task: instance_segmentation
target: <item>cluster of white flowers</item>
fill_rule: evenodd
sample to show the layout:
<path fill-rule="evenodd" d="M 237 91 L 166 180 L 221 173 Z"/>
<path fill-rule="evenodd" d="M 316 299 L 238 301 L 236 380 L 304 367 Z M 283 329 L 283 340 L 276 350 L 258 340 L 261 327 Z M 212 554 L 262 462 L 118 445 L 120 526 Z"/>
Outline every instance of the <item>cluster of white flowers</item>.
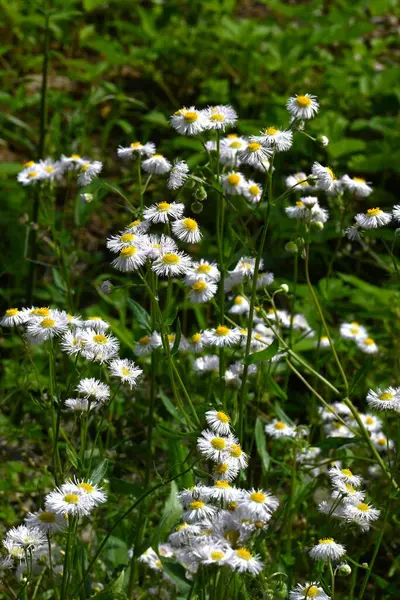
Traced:
<path fill-rule="evenodd" d="M 340 327 L 340 334 L 343 339 L 349 340 L 353 340 L 361 351 L 367 354 L 376 354 L 379 350 L 377 345 L 374 339 L 369 336 L 366 327 L 355 321 L 347 323 L 342 323 Z"/>
<path fill-rule="evenodd" d="M 36 183 L 40 181 L 46 181 L 52 183 L 56 182 L 58 183 L 71 171 L 76 172 L 78 185 L 83 186 L 89 184 L 101 171 L 103 166 L 100 161 L 92 161 L 77 154 L 73 154 L 70 156 L 63 156 L 57 161 L 47 158 L 38 162 L 30 161 L 24 164 L 24 169 L 17 175 L 17 180 L 25 186 Z"/>

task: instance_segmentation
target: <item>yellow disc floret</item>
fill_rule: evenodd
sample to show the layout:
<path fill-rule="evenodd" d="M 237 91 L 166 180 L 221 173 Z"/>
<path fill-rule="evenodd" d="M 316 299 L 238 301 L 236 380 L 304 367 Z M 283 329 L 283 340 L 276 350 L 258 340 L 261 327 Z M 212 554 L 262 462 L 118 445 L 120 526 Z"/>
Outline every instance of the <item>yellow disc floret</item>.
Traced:
<path fill-rule="evenodd" d="M 219 451 L 224 449 L 226 446 L 226 442 L 223 438 L 219 437 L 215 437 L 211 439 L 211 445 L 214 449 L 219 450 Z"/>
<path fill-rule="evenodd" d="M 91 484 L 84 482 L 82 482 L 77 485 L 78 488 L 82 489 L 87 493 L 91 493 L 96 489 Z"/>
<path fill-rule="evenodd" d="M 230 331 L 228 327 L 221 325 L 217 327 L 215 332 L 217 336 L 219 336 L 224 337 L 224 336 L 228 335 L 229 331 Z"/>
<path fill-rule="evenodd" d="M 136 254 L 137 250 L 135 247 L 131 246 L 130 247 L 124 248 L 121 250 L 120 255 L 122 258 L 127 259 L 131 257 Z"/>
<path fill-rule="evenodd" d="M 55 326 L 56 325 L 56 321 L 53 319 L 49 318 L 45 318 L 40 322 L 41 327 L 46 328 L 51 328 Z"/>
<path fill-rule="evenodd" d="M 217 419 L 221 422 L 224 423 L 228 423 L 230 422 L 230 418 L 227 414 L 222 411 L 218 411 L 216 414 Z"/>
<path fill-rule="evenodd" d="M 179 259 L 180 260 L 178 255 L 173 253 L 167 253 L 162 256 L 162 262 L 165 264 L 170 265 L 174 265 L 179 263 Z"/>
<path fill-rule="evenodd" d="M 372 208 L 367 210 L 367 214 L 369 217 L 373 217 L 378 215 L 382 213 L 382 210 L 378 207 L 374 208 Z"/>
<path fill-rule="evenodd" d="M 251 558 L 251 553 L 247 550 L 243 548 L 238 548 L 240 549 L 236 550 L 236 555 L 240 558 L 244 560 L 249 561 Z"/>
<path fill-rule="evenodd" d="M 224 558 L 225 554 L 221 551 L 212 551 L 210 554 L 210 558 L 214 561 L 218 561 Z"/>
<path fill-rule="evenodd" d="M 63 498 L 64 502 L 68 503 L 69 504 L 77 504 L 79 501 L 79 497 L 77 494 L 71 493 L 67 493 Z"/>
<path fill-rule="evenodd" d="M 196 231 L 198 228 L 197 222 L 193 219 L 189 218 L 185 218 L 183 221 L 184 228 L 190 231 Z"/>
<path fill-rule="evenodd" d="M 103 334 L 97 334 L 93 336 L 93 341 L 98 344 L 105 344 L 107 341 L 107 337 Z"/>
<path fill-rule="evenodd" d="M 192 286 L 192 290 L 195 292 L 199 293 L 205 291 L 207 288 L 208 287 L 206 282 L 204 281 L 196 281 Z"/>
<path fill-rule="evenodd" d="M 264 503 L 265 501 L 265 496 L 263 493 L 259 492 L 253 492 L 250 496 L 250 500 L 257 503 Z"/>
<path fill-rule="evenodd" d="M 11 309 L 7 309 L 5 314 L 7 317 L 11 317 L 15 316 L 19 313 L 19 309 L 15 308 L 9 308 Z"/>
<path fill-rule="evenodd" d="M 189 123 L 193 123 L 197 121 L 198 119 L 198 114 L 194 111 L 186 111 L 184 115 L 184 120 L 188 122 Z"/>
<path fill-rule="evenodd" d="M 189 506 L 193 509 L 196 510 L 203 508 L 205 505 L 205 503 L 201 501 L 192 501 Z"/>
<path fill-rule="evenodd" d="M 241 179 L 239 174 L 233 173 L 229 175 L 228 175 L 226 179 L 227 183 L 232 186 L 237 186 L 240 182 Z"/>
<path fill-rule="evenodd" d="M 297 96 L 296 101 L 297 104 L 302 108 L 306 108 L 311 105 L 311 100 L 308 96 L 300 95 L 301 96 Z"/>
<path fill-rule="evenodd" d="M 247 145 L 247 150 L 250 152 L 256 152 L 261 149 L 261 144 L 257 142 L 252 142 Z"/>

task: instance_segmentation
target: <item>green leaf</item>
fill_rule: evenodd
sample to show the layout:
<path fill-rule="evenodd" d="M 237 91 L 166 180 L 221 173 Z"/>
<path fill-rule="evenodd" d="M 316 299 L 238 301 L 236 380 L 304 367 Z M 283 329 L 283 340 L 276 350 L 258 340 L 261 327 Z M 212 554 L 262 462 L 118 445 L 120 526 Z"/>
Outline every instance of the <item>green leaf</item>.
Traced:
<path fill-rule="evenodd" d="M 139 325 L 143 329 L 147 332 L 151 332 L 151 321 L 150 316 L 146 310 L 142 306 L 132 299 L 128 298 L 128 303 Z"/>
<path fill-rule="evenodd" d="M 171 356 L 175 356 L 178 352 L 181 339 L 181 326 L 179 316 L 176 321 L 176 327 L 175 338 L 173 346 L 171 352 Z"/>
<path fill-rule="evenodd" d="M 172 580 L 180 592 L 186 594 L 189 592 L 191 585 L 186 581 L 185 576 L 185 570 L 182 566 L 160 556 L 163 568 L 166 573 Z"/>
<path fill-rule="evenodd" d="M 91 597 L 97 600 L 126 600 L 127 597 L 123 590 L 124 582 L 124 571 L 122 571 L 117 580 L 100 593 Z"/>
<path fill-rule="evenodd" d="M 373 357 L 369 357 L 364 364 L 355 374 L 349 388 L 349 395 L 353 395 L 356 390 L 360 381 L 364 380 L 371 371 L 373 361 Z"/>
<path fill-rule="evenodd" d="M 264 475 L 268 472 L 270 464 L 270 457 L 267 451 L 266 446 L 266 439 L 264 431 L 264 427 L 263 423 L 260 418 L 257 418 L 255 428 L 255 438 L 257 450 L 259 455 L 261 459 L 262 468 Z"/>
<path fill-rule="evenodd" d="M 68 459 L 73 466 L 77 469 L 78 469 L 79 465 L 79 459 L 76 453 L 71 447 L 67 446 L 66 448 L 66 452 Z"/>
<path fill-rule="evenodd" d="M 353 444 L 364 443 L 364 438 L 357 436 L 351 438 L 341 437 L 330 437 L 323 440 L 315 444 L 315 446 L 324 450 L 336 449 L 346 445 Z"/>
<path fill-rule="evenodd" d="M 90 481 L 95 485 L 99 484 L 103 479 L 105 476 L 107 472 L 109 461 L 105 458 L 92 472 L 90 475 Z"/>
<path fill-rule="evenodd" d="M 276 338 L 266 349 L 249 355 L 247 362 L 248 365 L 253 364 L 258 362 L 270 360 L 272 358 L 278 353 L 279 349 L 279 342 Z"/>

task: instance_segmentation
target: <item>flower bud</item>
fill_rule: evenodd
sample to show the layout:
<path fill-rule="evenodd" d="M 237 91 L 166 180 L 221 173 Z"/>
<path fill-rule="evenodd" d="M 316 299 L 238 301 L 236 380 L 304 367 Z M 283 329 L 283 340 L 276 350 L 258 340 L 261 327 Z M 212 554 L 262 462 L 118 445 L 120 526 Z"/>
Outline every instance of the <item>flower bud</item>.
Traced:
<path fill-rule="evenodd" d="M 329 142 L 329 138 L 323 135 L 319 135 L 317 138 L 317 142 L 321 147 L 325 147 L 328 146 Z"/>
<path fill-rule="evenodd" d="M 310 223 L 312 224 L 311 225 L 314 229 L 322 231 L 324 228 L 324 224 L 320 221 L 314 221 Z"/>
<path fill-rule="evenodd" d="M 400 228 L 397 228 L 394 233 L 395 233 L 395 237 L 397 238 L 400 237 Z"/>
<path fill-rule="evenodd" d="M 194 214 L 198 214 L 202 212 L 203 210 L 203 206 L 201 203 L 201 202 L 196 201 L 191 204 L 191 210 L 192 210 Z"/>
<path fill-rule="evenodd" d="M 280 287 L 280 288 L 284 293 L 288 293 L 289 291 L 289 286 L 286 284 L 282 284 Z"/>
<path fill-rule="evenodd" d="M 111 281 L 110 280 L 106 280 L 101 284 L 100 288 L 102 292 L 103 293 L 107 295 L 111 294 L 113 289 L 113 285 Z"/>
<path fill-rule="evenodd" d="M 345 563 L 341 563 L 343 564 L 339 564 L 337 568 L 337 574 L 340 576 L 349 576 L 352 572 L 352 570 L 349 564 Z"/>
<path fill-rule="evenodd" d="M 315 175 L 311 174 L 309 176 L 308 174 L 307 181 L 312 186 L 316 184 L 317 178 Z"/>
<path fill-rule="evenodd" d="M 194 196 L 196 200 L 201 202 L 207 199 L 207 193 L 204 187 L 203 186 L 199 186 L 196 190 Z"/>
<path fill-rule="evenodd" d="M 82 193 L 80 196 L 82 202 L 86 204 L 88 204 L 92 202 L 94 197 L 93 194 L 89 193 Z"/>
<path fill-rule="evenodd" d="M 291 241 L 291 242 L 286 243 L 285 248 L 286 251 L 289 252 L 296 253 L 298 252 L 298 248 L 296 244 L 296 243 Z"/>
<path fill-rule="evenodd" d="M 368 569 L 368 565 L 369 567 L 368 563 L 364 562 L 360 565 L 364 568 L 367 569 Z"/>

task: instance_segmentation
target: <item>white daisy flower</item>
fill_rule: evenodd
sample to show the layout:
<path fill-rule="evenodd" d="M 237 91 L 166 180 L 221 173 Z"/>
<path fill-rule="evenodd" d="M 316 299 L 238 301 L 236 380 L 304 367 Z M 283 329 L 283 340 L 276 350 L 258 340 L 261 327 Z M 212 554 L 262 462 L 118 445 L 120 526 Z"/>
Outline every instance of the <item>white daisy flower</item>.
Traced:
<path fill-rule="evenodd" d="M 344 188 L 348 190 L 356 196 L 362 198 L 367 197 L 371 194 L 373 190 L 367 183 L 365 179 L 357 177 L 350 178 L 348 175 L 345 175 L 341 178 L 341 182 Z"/>
<path fill-rule="evenodd" d="M 60 531 L 65 528 L 67 523 L 65 517 L 62 516 L 51 511 L 44 511 L 41 509 L 35 513 L 29 512 L 24 520 L 28 528 L 37 528 L 46 534 L 52 534 Z"/>
<path fill-rule="evenodd" d="M 330 561 L 328 560 L 337 561 L 347 552 L 344 546 L 335 542 L 333 538 L 322 538 L 309 552 L 310 556 L 315 560 Z"/>
<path fill-rule="evenodd" d="M 172 547 L 178 547 L 184 544 L 188 543 L 188 541 L 194 538 L 200 534 L 201 530 L 200 526 L 196 524 L 191 524 L 184 522 L 176 526 L 176 527 L 174 532 L 170 534 L 168 540 Z"/>
<path fill-rule="evenodd" d="M 213 475 L 214 480 L 222 481 L 221 480 L 230 482 L 234 480 L 238 475 L 240 470 L 238 465 L 237 465 L 231 461 L 219 463 L 214 466 L 212 475 Z"/>
<path fill-rule="evenodd" d="M 102 363 L 114 357 L 117 353 L 119 349 L 119 343 L 116 337 L 110 334 L 100 333 L 93 329 L 87 329 L 82 332 L 82 342 L 84 346 L 82 354 L 87 359 Z"/>
<path fill-rule="evenodd" d="M 197 279 L 191 286 L 190 292 L 188 296 L 191 302 L 196 303 L 203 303 L 207 302 L 215 296 L 217 292 L 217 285 L 212 281 L 208 281 L 204 279 Z"/>
<path fill-rule="evenodd" d="M 332 187 L 337 178 L 334 173 L 330 167 L 325 167 L 316 161 L 312 164 L 312 174 L 316 179 L 317 187 L 322 190 L 329 191 Z"/>
<path fill-rule="evenodd" d="M 141 165 L 144 171 L 150 174 L 162 175 L 167 173 L 171 170 L 172 166 L 169 160 L 168 160 L 161 154 L 157 153 L 143 161 Z"/>
<path fill-rule="evenodd" d="M 170 203 L 166 202 L 160 202 L 149 207 L 144 210 L 144 217 L 145 219 L 154 223 L 166 223 L 170 220 L 168 218 L 179 219 L 182 217 L 184 210 L 184 204 L 174 202 Z"/>
<path fill-rule="evenodd" d="M 85 516 L 91 512 L 93 506 L 87 496 L 82 495 L 77 489 L 75 485 L 64 485 L 60 488 L 58 488 L 48 494 L 45 499 L 45 506 L 46 510 L 62 515 Z"/>
<path fill-rule="evenodd" d="M 90 183 L 101 171 L 103 167 L 102 162 L 98 161 L 89 161 L 80 165 L 79 173 L 78 178 L 78 185 L 84 186 Z"/>
<path fill-rule="evenodd" d="M 234 437 L 230 442 L 227 449 L 222 462 L 226 462 L 235 468 L 242 469 L 247 468 L 248 462 L 248 457 L 246 453 L 242 449 L 240 445 Z"/>
<path fill-rule="evenodd" d="M 360 338 L 364 338 L 367 337 L 367 332 L 366 328 L 355 321 L 349 323 L 342 323 L 340 327 L 340 335 L 345 339 L 351 339 L 356 340 Z"/>
<path fill-rule="evenodd" d="M 206 124 L 207 129 L 211 129 L 224 130 L 228 126 L 233 126 L 237 120 L 237 113 L 231 106 L 227 105 L 218 105 L 209 107 L 203 111 L 204 117 L 205 115 L 207 126 Z"/>
<path fill-rule="evenodd" d="M 138 247 L 140 243 L 146 238 L 143 236 L 128 232 L 122 232 L 117 235 L 114 235 L 107 239 L 106 245 L 109 250 L 115 253 L 119 253 L 122 249 L 131 247 L 133 246 Z"/>
<path fill-rule="evenodd" d="M 330 347 L 330 342 L 328 337 L 327 336 L 323 336 L 319 338 L 321 339 L 315 341 L 314 343 L 314 347 L 319 348 L 326 349 Z"/>
<path fill-rule="evenodd" d="M 286 104 L 286 107 L 290 114 L 293 119 L 299 119 L 304 120 L 313 118 L 317 114 L 319 107 L 316 97 L 308 93 L 304 95 L 297 95 L 294 97 L 289 98 Z"/>
<path fill-rule="evenodd" d="M 216 355 L 207 355 L 198 358 L 194 360 L 193 365 L 193 370 L 200 373 L 205 372 L 217 371 L 218 373 L 219 367 L 219 357 Z"/>
<path fill-rule="evenodd" d="M 258 273 L 257 280 L 257 289 L 261 289 L 267 286 L 272 284 L 274 280 L 274 274 L 270 272 L 265 272 L 261 273 Z"/>
<path fill-rule="evenodd" d="M 335 465 L 329 470 L 329 475 L 332 481 L 338 480 L 345 483 L 348 483 L 355 487 L 359 487 L 361 485 L 362 479 L 360 476 L 353 475 L 352 471 L 346 467 L 342 469 Z"/>
<path fill-rule="evenodd" d="M 208 128 L 208 120 L 205 111 L 199 111 L 193 105 L 192 107 L 179 109 L 170 118 L 170 122 L 173 128 L 179 133 L 183 135 L 195 135 L 200 133 Z"/>
<path fill-rule="evenodd" d="M 137 156 L 145 156 L 149 157 L 155 154 L 156 150 L 155 144 L 151 142 L 144 144 L 138 141 L 131 143 L 128 147 L 118 146 L 117 153 L 118 157 L 125 159 L 134 158 Z"/>
<path fill-rule="evenodd" d="M 357 347 L 362 351 L 365 353 L 370 354 L 374 354 L 379 352 L 379 351 L 378 347 L 373 338 L 369 337 L 361 337 L 356 340 Z"/>
<path fill-rule="evenodd" d="M 168 253 L 163 253 L 152 263 L 152 269 L 157 275 L 165 277 L 174 277 L 180 275 L 184 275 L 189 272 L 191 265 L 191 258 L 186 254 L 182 252 L 166 252 Z"/>
<path fill-rule="evenodd" d="M 242 195 L 246 185 L 246 181 L 243 175 L 239 172 L 232 171 L 224 175 L 221 176 L 221 182 L 222 188 L 226 194 L 233 195 Z"/>
<path fill-rule="evenodd" d="M 400 413 L 400 388 L 387 387 L 389 388 L 383 389 L 379 388 L 375 391 L 371 389 L 368 392 L 366 399 L 367 403 L 371 408 L 375 410 L 382 411 L 393 410 Z"/>
<path fill-rule="evenodd" d="M 142 562 L 152 569 L 158 571 L 162 571 L 163 567 L 158 555 L 150 546 L 145 552 L 138 557 L 138 561 Z"/>
<path fill-rule="evenodd" d="M 238 500 L 238 509 L 240 514 L 247 515 L 249 519 L 267 521 L 271 518 L 272 513 L 278 508 L 279 502 L 276 497 L 275 497 L 269 493 L 259 489 L 253 489 L 249 491 L 244 491 L 243 498 Z"/>
<path fill-rule="evenodd" d="M 35 183 L 43 178 L 43 173 L 36 162 L 30 161 L 24 169 L 18 173 L 17 177 L 17 181 L 23 185 L 31 185 Z"/>
<path fill-rule="evenodd" d="M 111 262 L 111 266 L 120 271 L 125 272 L 131 272 L 136 270 L 142 266 L 146 261 L 146 254 L 142 251 L 133 246 L 129 246 L 124 248 L 120 251 L 119 256 Z"/>
<path fill-rule="evenodd" d="M 252 555 L 247 549 L 243 548 L 239 548 L 234 551 L 233 556 L 230 562 L 233 569 L 238 571 L 239 573 L 248 572 L 254 575 L 258 574 L 263 570 L 264 566 L 260 559 L 259 555 Z"/>
<path fill-rule="evenodd" d="M 81 394 L 87 398 L 93 398 L 99 402 L 103 402 L 109 399 L 110 395 L 110 390 L 109 386 L 105 384 L 94 378 L 83 378 L 79 383 L 77 387 L 75 388 L 77 392 Z"/>
<path fill-rule="evenodd" d="M 150 260 L 154 260 L 164 253 L 174 253 L 178 251 L 178 246 L 174 240 L 170 237 L 164 234 L 160 235 L 150 234 L 145 238 L 143 245 L 143 251 Z"/>
<path fill-rule="evenodd" d="M 392 216 L 393 214 L 393 219 L 397 220 L 395 221 L 400 221 L 400 205 L 395 205 L 394 207 L 393 205 Z"/>
<path fill-rule="evenodd" d="M 73 481 L 71 480 L 67 481 L 60 489 L 69 491 L 73 487 L 75 487 L 78 493 L 82 495 L 90 504 L 92 508 L 96 507 L 101 504 L 106 502 L 107 496 L 103 489 L 96 485 L 90 480 L 84 480 L 74 479 Z"/>
<path fill-rule="evenodd" d="M 380 511 L 372 506 L 368 503 L 363 502 L 359 502 L 358 504 L 351 503 L 347 504 L 344 510 L 344 518 L 349 522 L 353 522 L 359 525 L 362 531 L 368 531 L 370 527 L 370 523 L 378 519 L 380 515 Z"/>
<path fill-rule="evenodd" d="M 213 262 L 211 263 L 203 259 L 198 262 L 193 262 L 191 268 L 189 272 L 185 277 L 185 285 L 192 285 L 195 281 L 199 279 L 203 279 L 217 282 L 220 278 L 220 273 L 216 263 Z"/>
<path fill-rule="evenodd" d="M 274 439 L 277 439 L 287 437 L 296 437 L 296 431 L 295 427 L 288 425 L 282 421 L 275 419 L 274 418 L 273 422 L 265 426 L 265 430 L 266 434 Z"/>
<path fill-rule="evenodd" d="M 170 172 L 170 175 L 167 184 L 167 189 L 175 190 L 181 188 L 188 179 L 189 167 L 185 161 L 181 160 L 174 163 L 174 164 Z"/>
<path fill-rule="evenodd" d="M 71 356 L 75 356 L 82 352 L 84 348 L 84 344 L 80 333 L 78 332 L 67 331 L 62 337 L 60 344 L 61 350 Z"/>
<path fill-rule="evenodd" d="M 65 407 L 72 411 L 77 412 L 86 412 L 94 409 L 99 407 L 99 403 L 95 402 L 91 402 L 86 398 L 69 398 L 65 400 Z"/>
<path fill-rule="evenodd" d="M 363 501 L 365 497 L 365 492 L 360 490 L 356 490 L 354 486 L 339 479 L 333 479 L 332 482 L 333 489 L 332 494 L 332 498 L 335 500 L 342 496 L 343 502 L 348 503 L 357 504 Z"/>
<path fill-rule="evenodd" d="M 232 436 L 223 436 L 211 430 L 205 430 L 201 432 L 201 436 L 197 440 L 197 446 L 202 455 L 215 462 L 224 462 L 223 459 L 232 442 Z"/>
<path fill-rule="evenodd" d="M 101 332 L 106 331 L 109 327 L 109 323 L 99 316 L 90 316 L 81 322 L 80 328 L 81 327 L 86 328 L 90 328 L 94 329 L 99 332 Z"/>
<path fill-rule="evenodd" d="M 207 487 L 203 495 L 206 500 L 222 501 L 226 503 L 233 502 L 237 501 L 242 495 L 242 491 L 237 488 L 231 486 L 226 479 L 217 479 L 212 487 Z"/>
<path fill-rule="evenodd" d="M 298 583 L 295 588 L 291 589 L 289 596 L 289 600 L 330 600 L 330 596 L 328 596 L 318 582 L 314 582 L 310 583 L 307 583 L 303 585 Z"/>
<path fill-rule="evenodd" d="M 200 332 L 199 332 L 192 334 L 189 338 L 185 340 L 185 349 L 191 351 L 195 353 L 198 353 L 202 351 L 205 345 L 206 341 L 204 334 Z"/>
<path fill-rule="evenodd" d="M 355 216 L 355 220 L 358 225 L 364 229 L 371 229 L 381 227 L 386 225 L 391 222 L 392 218 L 392 214 L 387 212 L 382 211 L 379 207 L 368 209 L 366 213 L 360 213 Z"/>
<path fill-rule="evenodd" d="M 138 367 L 137 367 L 133 361 L 126 359 L 115 359 L 111 361 L 109 366 L 111 374 L 116 377 L 120 378 L 122 383 L 128 383 L 131 390 L 136 386 L 138 378 L 142 375 L 143 371 Z"/>
<path fill-rule="evenodd" d="M 209 345 L 214 346 L 220 347 L 229 346 L 237 344 L 240 340 L 240 333 L 238 328 L 230 328 L 224 325 L 220 325 L 215 329 L 209 330 L 206 332 L 208 343 Z"/>
<path fill-rule="evenodd" d="M 285 181 L 286 186 L 289 188 L 295 187 L 294 191 L 298 191 L 302 193 L 305 192 L 311 192 L 314 188 L 309 185 L 307 176 L 304 172 L 299 172 L 295 174 L 288 176 Z"/>
<path fill-rule="evenodd" d="M 368 414 L 360 414 L 360 417 L 366 429 L 371 432 L 381 430 L 382 426 L 382 421 L 378 418 L 373 415 L 366 413 Z"/>
<path fill-rule="evenodd" d="M 3 543 L 6 548 L 11 547 L 19 547 L 25 550 L 29 550 L 33 552 L 48 542 L 45 533 L 38 527 L 31 527 L 24 525 L 19 525 L 21 526 L 11 528 L 7 533 Z"/>
<path fill-rule="evenodd" d="M 124 233 L 131 233 L 137 235 L 141 235 L 146 234 L 150 226 L 149 222 L 145 220 L 136 219 L 128 224 L 125 229 Z"/>
<path fill-rule="evenodd" d="M 215 514 L 217 510 L 214 506 L 206 504 L 206 503 L 200 500 L 195 500 L 189 503 L 188 510 L 183 513 L 182 518 L 189 523 L 197 523 L 206 519 L 212 518 Z"/>
<path fill-rule="evenodd" d="M 232 558 L 233 551 L 228 545 L 219 543 L 213 544 L 205 544 L 196 548 L 194 548 L 193 553 L 196 558 L 200 564 L 209 565 L 213 565 L 222 566 Z"/>
<path fill-rule="evenodd" d="M 271 126 L 260 132 L 262 134 L 259 136 L 255 136 L 253 140 L 260 143 L 265 146 L 273 148 L 276 152 L 286 151 L 290 149 L 292 145 L 293 141 L 293 134 L 291 130 L 283 131 L 285 130 L 280 130 Z"/>
<path fill-rule="evenodd" d="M 245 185 L 243 190 L 243 194 L 246 199 L 252 204 L 258 204 L 260 201 L 262 196 L 263 190 L 261 185 L 252 180 L 248 180 Z"/>
<path fill-rule="evenodd" d="M 69 171 L 74 170 L 76 171 L 80 169 L 81 166 L 90 161 L 86 158 L 85 158 L 78 154 L 74 153 L 69 156 L 61 155 L 60 163 L 61 163 L 63 170 Z"/>
<path fill-rule="evenodd" d="M 0 320 L 0 325 L 4 327 L 11 327 L 22 324 L 24 321 L 24 312 L 16 308 L 10 308 L 6 310 L 4 315 Z"/>
<path fill-rule="evenodd" d="M 233 314 L 246 314 L 249 312 L 250 308 L 250 304 L 247 299 L 242 296 L 239 295 L 234 298 L 232 307 L 227 311 Z"/>
<path fill-rule="evenodd" d="M 223 435 L 228 435 L 230 432 L 230 424 L 231 418 L 224 412 L 213 409 L 206 412 L 205 415 L 206 421 L 209 427 L 218 434 Z"/>
<path fill-rule="evenodd" d="M 186 218 L 182 219 L 178 219 L 173 222 L 171 226 L 172 232 L 182 241 L 192 244 L 198 243 L 201 239 L 202 235 L 197 223 L 193 218 Z"/>
<path fill-rule="evenodd" d="M 220 147 L 220 163 L 227 166 L 232 168 L 240 166 L 240 161 L 238 157 L 238 152 L 245 149 L 248 143 L 246 139 L 238 136 L 235 134 L 231 134 L 221 140 Z"/>
<path fill-rule="evenodd" d="M 358 225 L 347 227 L 344 233 L 347 238 L 351 241 L 360 241 L 363 235 L 363 233 L 360 229 Z"/>
<path fill-rule="evenodd" d="M 54 161 L 49 158 L 44 160 L 40 160 L 36 166 L 38 170 L 42 173 L 42 179 L 51 181 L 60 180 L 63 174 L 64 167 L 60 161 Z"/>
<path fill-rule="evenodd" d="M 52 316 L 32 319 L 28 322 L 27 329 L 28 340 L 35 343 L 41 343 L 60 335 L 66 331 L 68 327 L 68 323 L 67 318 L 60 315 L 56 315 L 53 311 Z"/>
<path fill-rule="evenodd" d="M 158 348 L 162 346 L 162 342 L 160 334 L 154 331 L 150 336 L 146 335 L 142 337 L 135 343 L 134 352 L 135 356 L 144 356 L 150 354 L 153 350 Z"/>
<path fill-rule="evenodd" d="M 244 276 L 253 276 L 255 269 L 256 258 L 242 257 L 238 262 L 235 267 L 233 272 L 240 272 Z M 259 266 L 259 270 L 262 270 L 263 266 L 263 262 L 261 259 Z"/>
<path fill-rule="evenodd" d="M 382 432 L 373 432 L 371 435 L 371 440 L 373 443 L 376 449 L 380 452 L 385 452 L 394 448 L 394 444 L 393 440 L 389 440 Z"/>
<path fill-rule="evenodd" d="M 250 141 L 244 150 L 239 151 L 238 156 L 239 160 L 243 163 L 252 166 L 258 165 L 271 156 L 272 156 L 272 150 L 264 146 L 256 141 Z"/>

